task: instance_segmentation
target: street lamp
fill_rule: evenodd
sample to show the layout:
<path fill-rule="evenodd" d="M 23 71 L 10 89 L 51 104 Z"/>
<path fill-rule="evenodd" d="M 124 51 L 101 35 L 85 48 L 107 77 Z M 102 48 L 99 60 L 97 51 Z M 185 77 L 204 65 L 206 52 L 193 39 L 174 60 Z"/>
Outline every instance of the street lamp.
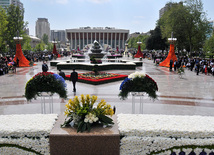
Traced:
<path fill-rule="evenodd" d="M 170 44 L 174 44 L 177 40 L 177 38 L 173 38 L 173 31 L 171 34 L 171 38 L 168 38 L 168 40 Z"/>
<path fill-rule="evenodd" d="M 21 44 L 21 42 L 23 39 L 24 38 L 19 36 L 19 31 L 17 29 L 17 35 L 18 36 L 14 37 L 13 38 L 16 43 L 17 44 Z"/>

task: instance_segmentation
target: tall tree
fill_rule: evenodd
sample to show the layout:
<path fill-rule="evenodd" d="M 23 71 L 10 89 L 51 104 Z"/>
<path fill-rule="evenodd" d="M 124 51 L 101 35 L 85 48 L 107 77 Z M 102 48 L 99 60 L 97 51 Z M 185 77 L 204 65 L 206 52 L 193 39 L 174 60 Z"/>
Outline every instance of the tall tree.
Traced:
<path fill-rule="evenodd" d="M 44 34 L 42 38 L 43 42 L 47 45 L 48 45 L 49 39 L 48 35 L 46 34 Z"/>
<path fill-rule="evenodd" d="M 5 48 L 7 43 L 5 42 L 6 40 L 7 22 L 8 24 L 7 19 L 6 12 L 0 5 L 0 52 L 6 51 Z"/>
<path fill-rule="evenodd" d="M 207 35 L 211 31 L 208 20 L 207 20 L 205 12 L 203 12 L 203 3 L 199 0 L 186 0 L 183 5 L 183 3 L 182 2 L 178 3 L 172 3 L 162 17 L 159 21 L 163 37 L 170 37 L 172 31 L 177 39 L 177 45 L 178 49 L 185 49 L 191 52 L 195 50 L 200 50 L 200 48 L 202 48 Z"/>
<path fill-rule="evenodd" d="M 208 39 L 207 39 L 203 48 L 206 53 L 206 55 L 212 57 L 213 59 L 214 53 L 214 32 L 213 35 Z"/>
<path fill-rule="evenodd" d="M 138 46 L 137 42 L 140 42 L 138 41 L 142 42 L 141 47 L 142 51 L 144 49 L 146 49 L 146 41 L 149 36 L 147 35 L 138 35 L 140 36 L 130 38 L 128 41 L 128 44 L 129 48 L 136 48 L 137 50 Z"/>
<path fill-rule="evenodd" d="M 24 34 L 24 39 L 25 41 L 22 47 L 23 51 L 31 51 L 32 49 L 30 42 L 31 42 L 31 38 L 25 35 Z"/>
<path fill-rule="evenodd" d="M 146 44 L 146 48 L 149 50 L 154 50 L 152 49 L 159 50 L 165 50 L 168 46 L 166 42 L 167 41 L 166 38 L 162 38 L 162 36 L 160 26 L 157 25 L 155 29 L 156 30 L 151 30 L 150 32 L 151 34 L 149 38 L 147 40 Z"/>
<path fill-rule="evenodd" d="M 8 20 L 7 28 L 7 41 L 9 45 L 10 48 L 15 50 L 15 44 L 13 38 L 14 37 L 17 35 L 17 31 L 19 31 L 19 34 L 22 35 L 24 34 L 24 29 L 26 25 L 23 19 L 24 19 L 24 11 L 19 8 L 18 6 L 10 5 L 7 9 L 7 22 Z"/>

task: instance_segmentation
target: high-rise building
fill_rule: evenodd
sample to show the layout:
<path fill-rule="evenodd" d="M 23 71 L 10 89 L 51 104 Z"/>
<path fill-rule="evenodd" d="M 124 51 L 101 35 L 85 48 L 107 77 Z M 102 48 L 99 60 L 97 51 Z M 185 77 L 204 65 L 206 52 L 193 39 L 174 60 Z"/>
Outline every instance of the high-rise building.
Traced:
<path fill-rule="evenodd" d="M 92 27 L 94 28 L 88 27 L 82 27 L 78 29 L 67 29 L 66 32 L 67 38 L 69 41 L 71 45 L 71 49 L 77 49 L 77 46 L 79 46 L 81 50 L 86 45 L 91 44 L 96 40 L 100 43 L 109 45 L 113 48 L 116 48 L 117 46 L 121 49 L 125 49 L 125 43 L 128 38 L 129 32 L 129 30 L 121 29 L 116 29 L 112 27 L 104 27 L 106 28 L 100 27 Z"/>
<path fill-rule="evenodd" d="M 53 40 L 58 41 L 60 41 L 61 44 L 65 44 L 66 43 L 66 39 L 65 30 L 51 30 L 51 41 L 55 41 Z"/>
<path fill-rule="evenodd" d="M 4 8 L 9 7 L 9 5 L 14 4 L 12 5 L 19 6 L 21 10 L 25 9 L 23 7 L 23 3 L 19 1 L 21 0 L 0 0 L 0 6 L 2 6 Z"/>
<path fill-rule="evenodd" d="M 36 22 L 36 28 L 35 26 L 36 31 L 35 31 L 36 33 L 36 37 L 40 38 L 41 39 L 42 39 L 44 34 L 48 35 L 49 41 L 50 39 L 50 23 L 49 23 L 47 18 L 38 18 L 38 20 Z"/>

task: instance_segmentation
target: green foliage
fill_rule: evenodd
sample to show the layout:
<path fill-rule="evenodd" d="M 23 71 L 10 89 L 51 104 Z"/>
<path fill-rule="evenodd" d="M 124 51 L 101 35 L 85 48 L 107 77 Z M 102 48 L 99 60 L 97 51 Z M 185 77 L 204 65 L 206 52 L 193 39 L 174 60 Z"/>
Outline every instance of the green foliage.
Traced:
<path fill-rule="evenodd" d="M 45 49 L 45 43 L 42 41 L 43 42 L 39 43 L 35 46 L 35 50 L 38 51 L 44 51 Z"/>
<path fill-rule="evenodd" d="M 7 33 L 7 43 L 8 43 L 10 48 L 15 50 L 15 41 L 14 43 L 13 37 L 17 36 L 17 32 L 18 30 L 21 37 L 24 33 L 24 28 L 26 27 L 27 23 L 24 23 L 24 11 L 22 10 L 17 6 L 17 7 L 13 5 L 10 5 L 7 9 L 7 22 L 8 20 L 6 35 Z"/>
<path fill-rule="evenodd" d="M 177 46 L 179 50 L 184 49 L 191 52 L 191 51 L 196 50 L 196 51 L 203 47 L 204 42 L 206 39 L 206 35 L 210 33 L 210 27 L 207 20 L 206 15 L 203 11 L 203 3 L 199 0 L 186 0 L 184 4 L 182 2 L 178 3 L 171 3 L 171 5 L 158 22 L 160 26 L 163 37 L 170 38 L 171 36 L 171 32 L 174 32 L 174 37 L 178 38 L 177 39 Z"/>
<path fill-rule="evenodd" d="M 156 90 L 157 92 L 158 88 L 156 82 L 154 80 L 147 76 L 146 76 L 142 78 L 138 77 L 135 78 L 130 80 L 131 79 L 126 78 L 122 84 L 121 85 L 121 90 L 119 94 L 119 95 L 123 100 L 127 98 L 129 92 L 144 92 L 148 94 L 150 98 L 156 99 L 157 97 Z"/>
<path fill-rule="evenodd" d="M 52 51 L 53 49 L 53 44 L 52 43 L 48 43 L 47 46 L 47 48 L 45 48 L 49 51 Z"/>
<path fill-rule="evenodd" d="M 7 43 L 5 42 L 6 38 L 7 24 L 8 24 L 7 17 L 5 10 L 0 6 L 0 51 L 5 51 L 6 45 Z"/>
<path fill-rule="evenodd" d="M 146 44 L 146 48 L 149 50 L 154 50 L 152 49 L 159 50 L 164 50 L 168 47 L 167 43 L 167 39 L 166 38 L 162 38 L 162 36 L 160 26 L 156 26 L 155 30 L 150 31 L 151 35 L 147 40 Z"/>
<path fill-rule="evenodd" d="M 36 99 L 36 96 L 40 96 L 41 94 L 41 92 L 49 92 L 53 95 L 55 93 L 59 94 L 60 97 L 66 99 L 67 97 L 67 93 L 65 88 L 60 80 L 56 80 L 54 76 L 48 72 L 44 72 L 40 74 L 35 76 L 27 82 L 25 89 L 25 96 L 27 100 Z"/>
<path fill-rule="evenodd" d="M 30 37 L 29 37 L 26 35 L 24 35 L 23 40 L 25 40 L 25 42 L 22 47 L 23 51 L 31 51 L 32 49 L 31 45 L 30 44 L 31 40 Z"/>
<path fill-rule="evenodd" d="M 106 104 L 105 100 L 101 100 L 101 102 L 95 107 L 94 105 L 97 99 L 97 96 L 92 96 L 88 95 L 84 96 L 82 93 L 81 98 L 81 100 L 79 100 L 78 96 L 75 96 L 73 100 L 69 100 L 67 105 L 65 106 L 67 107 L 64 113 L 67 115 L 67 116 L 64 122 L 61 126 L 62 127 L 72 126 L 70 125 L 72 124 L 77 127 L 77 132 L 83 132 L 87 130 L 89 132 L 94 125 L 103 125 L 108 126 L 114 124 L 113 120 L 107 116 L 105 115 L 110 115 L 111 117 L 114 113 L 113 108 L 112 110 L 111 105 L 107 104 Z"/>
<path fill-rule="evenodd" d="M 142 42 L 141 46 L 141 50 L 147 49 L 146 48 L 146 40 L 147 40 L 149 36 L 147 35 L 140 35 L 137 37 L 133 37 L 128 40 L 128 47 L 131 48 L 136 48 L 137 50 L 138 46 L 137 42 L 140 42 L 138 41 Z"/>
<path fill-rule="evenodd" d="M 203 48 L 206 53 L 207 56 L 213 57 L 214 55 L 214 34 L 208 39 L 207 39 Z"/>
<path fill-rule="evenodd" d="M 49 38 L 47 34 L 44 34 L 42 38 L 42 40 L 47 46 L 49 42 Z"/>

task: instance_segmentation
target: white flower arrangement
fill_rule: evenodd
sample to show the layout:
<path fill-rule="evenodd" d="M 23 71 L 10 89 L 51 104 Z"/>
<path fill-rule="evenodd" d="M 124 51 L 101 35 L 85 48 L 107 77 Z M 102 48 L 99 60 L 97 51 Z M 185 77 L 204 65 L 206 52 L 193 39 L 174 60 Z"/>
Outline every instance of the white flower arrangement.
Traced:
<path fill-rule="evenodd" d="M 146 76 L 147 75 L 143 72 L 140 72 L 136 71 L 136 72 L 129 75 L 128 77 L 129 79 L 133 79 L 137 77 L 140 78 L 142 78 Z"/>
<path fill-rule="evenodd" d="M 203 150 L 209 153 L 213 151 L 210 148 L 214 149 L 214 118 L 206 116 L 189 116 L 155 115 L 144 115 L 118 114 L 118 124 L 120 133 L 123 137 L 121 140 L 120 154 L 170 154 L 174 152 L 177 154 L 182 151 L 186 152 L 188 154 L 192 151 L 199 155 Z"/>
<path fill-rule="evenodd" d="M 0 118 L 0 154 L 50 154 L 49 151 L 49 135 L 58 116 L 57 114 L 29 114 L 27 115 L 1 115 Z"/>

